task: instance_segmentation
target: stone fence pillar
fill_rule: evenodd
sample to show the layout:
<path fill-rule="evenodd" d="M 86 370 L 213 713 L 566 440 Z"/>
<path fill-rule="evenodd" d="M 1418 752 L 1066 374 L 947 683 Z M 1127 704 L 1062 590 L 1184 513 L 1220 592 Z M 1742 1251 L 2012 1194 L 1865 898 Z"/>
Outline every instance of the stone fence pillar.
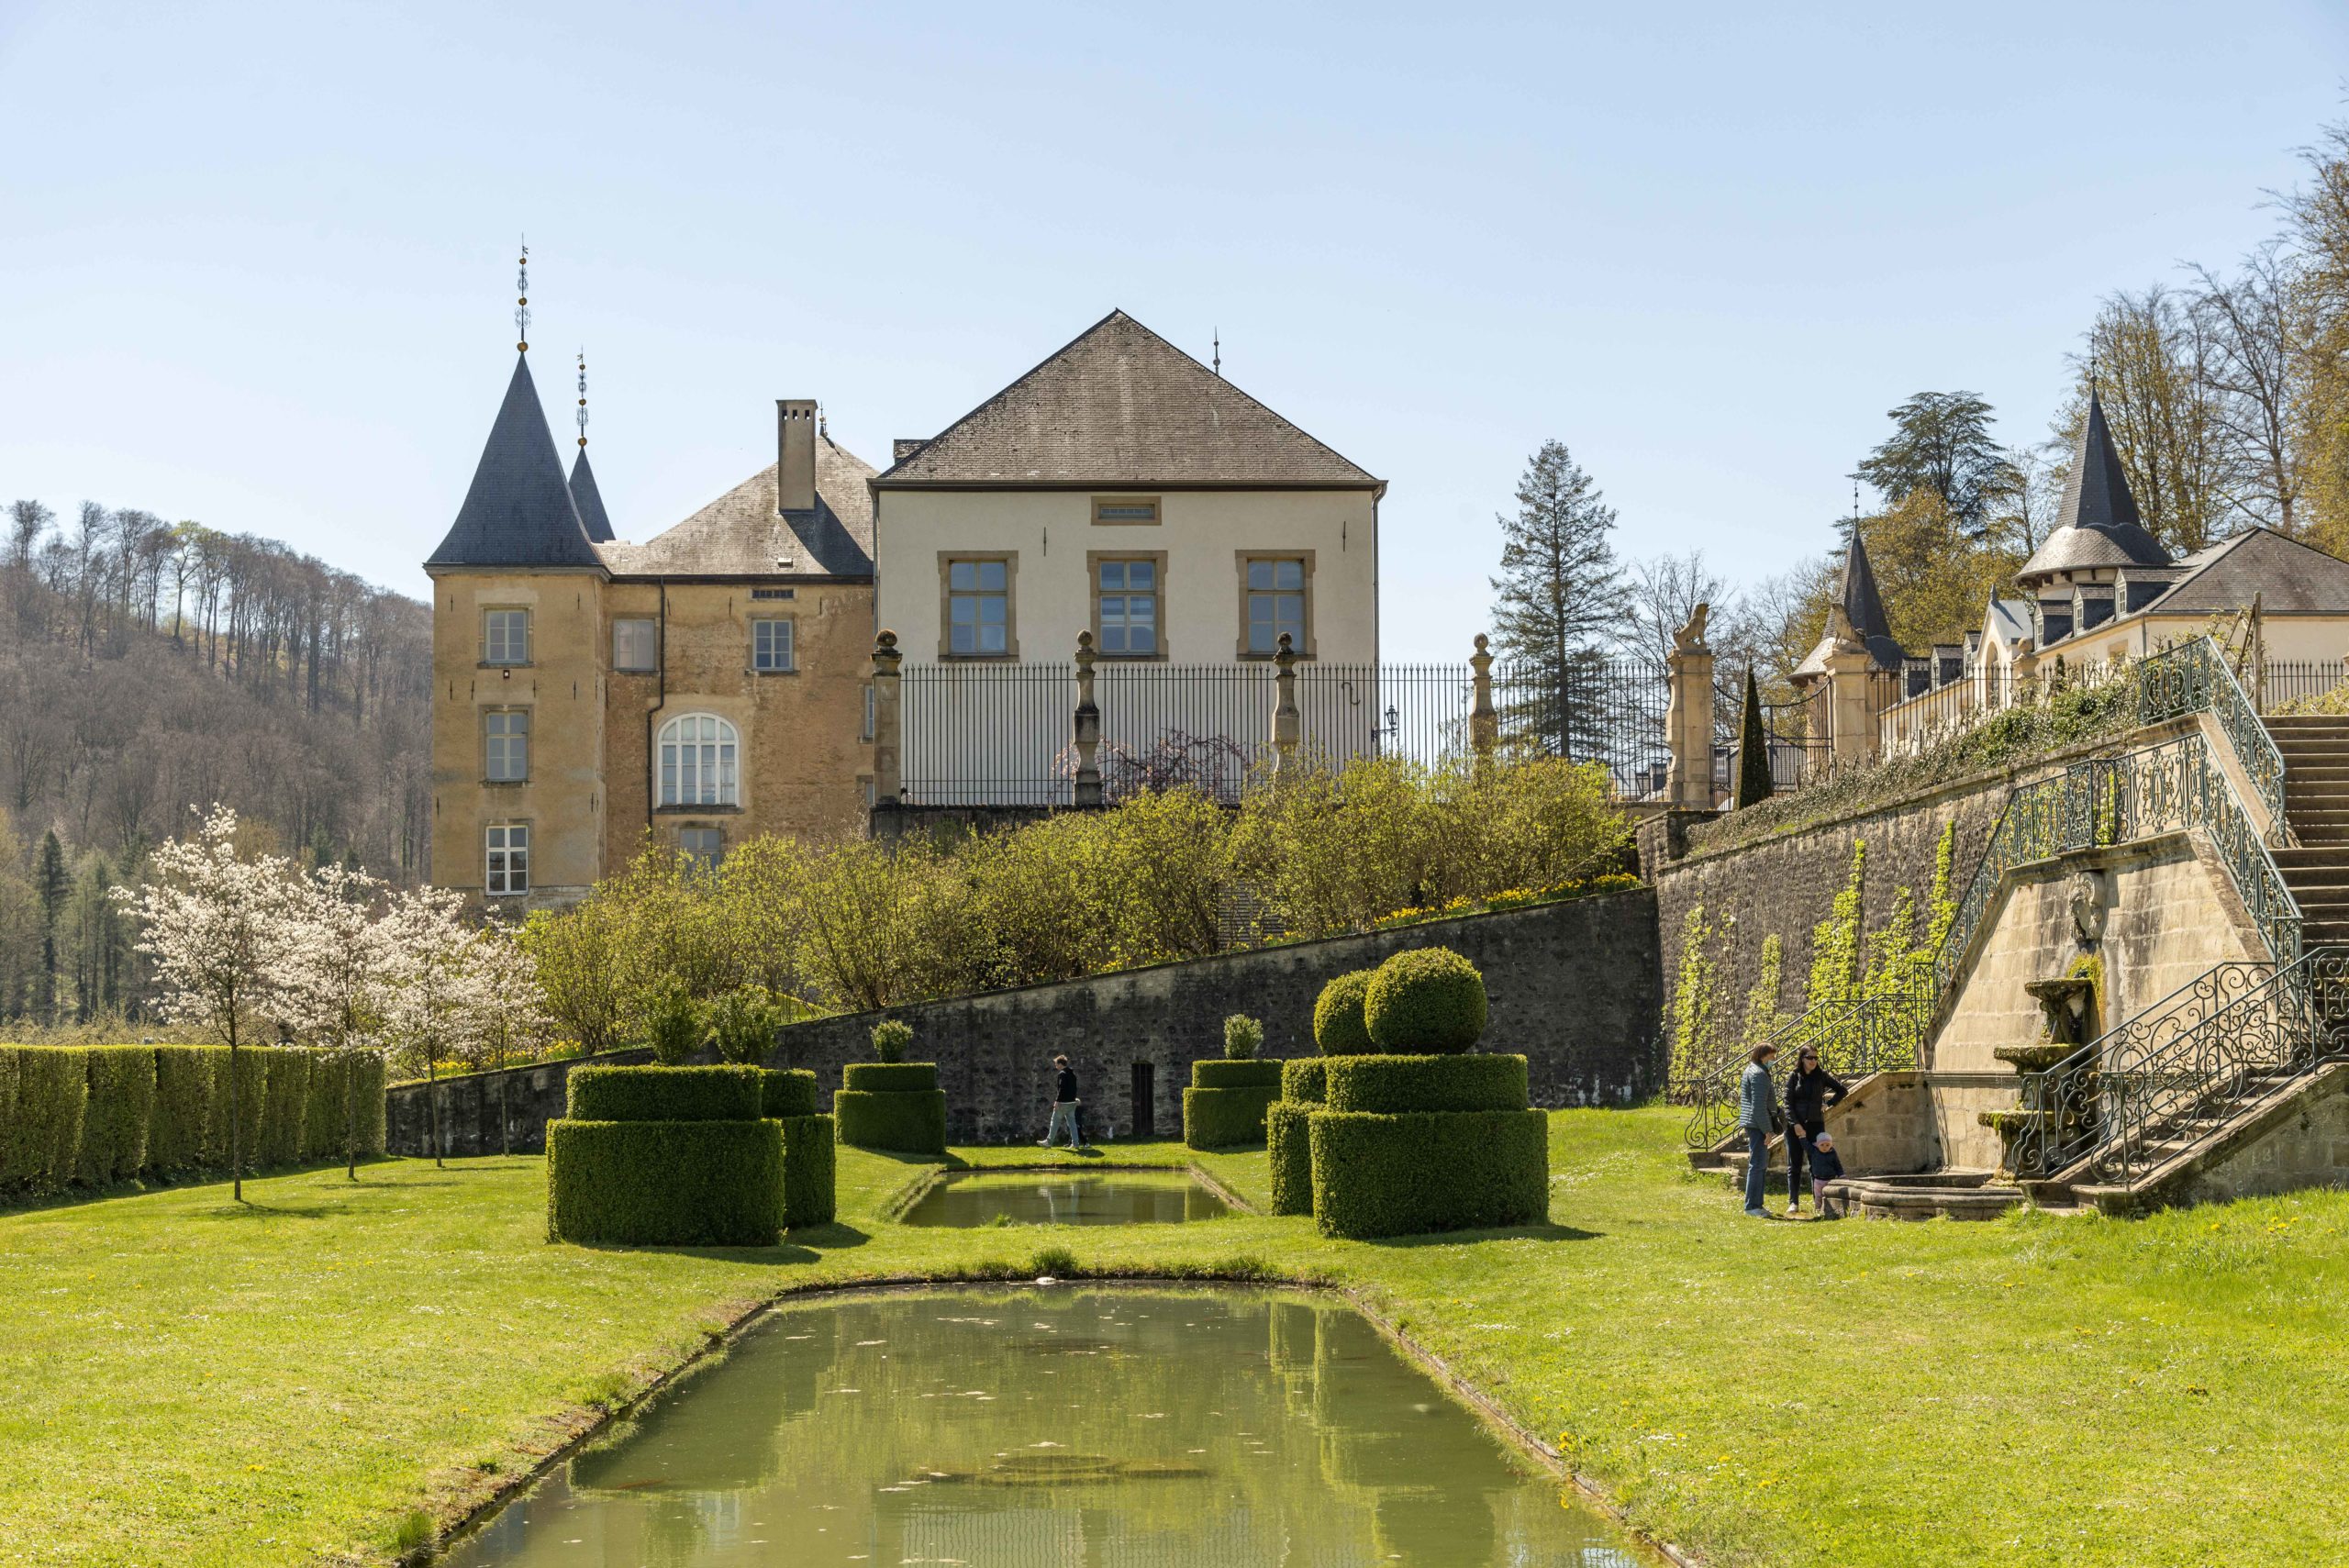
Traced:
<path fill-rule="evenodd" d="M 1291 772 L 1301 739 L 1301 713 L 1297 698 L 1296 654 L 1289 633 L 1281 633 L 1275 656 L 1276 699 L 1272 717 L 1272 740 L 1275 750 L 1274 770 L 1276 777 Z"/>
<path fill-rule="evenodd" d="M 1715 806 L 1713 755 L 1713 710 L 1714 655 L 1704 640 L 1709 605 L 1699 604 L 1687 624 L 1675 633 L 1675 648 L 1668 661 L 1667 742 L 1670 757 L 1665 793 L 1668 806 L 1679 809 L 1710 811 Z"/>
<path fill-rule="evenodd" d="M 878 634 L 874 652 L 874 785 L 875 804 L 895 805 L 902 795 L 902 717 L 899 667 L 902 660 L 894 630 L 883 629 Z"/>
<path fill-rule="evenodd" d="M 1103 805 L 1103 782 L 1097 761 L 1102 724 L 1094 692 L 1096 652 L 1091 630 L 1080 631 L 1074 661 L 1077 702 L 1073 716 L 1073 743 L 1076 757 L 1073 804 L 1081 807 Z"/>
<path fill-rule="evenodd" d="M 1837 770 L 1871 762 L 1878 753 L 1878 709 L 1874 698 L 1876 664 L 1865 646 L 1854 641 L 1848 645 L 1840 644 L 1825 660 L 1829 690 L 1829 726 L 1831 739 L 1831 766 Z"/>
<path fill-rule="evenodd" d="M 1489 761 L 1498 740 L 1498 721 L 1493 698 L 1490 671 L 1493 661 L 1486 636 L 1480 633 L 1475 636 L 1470 662 L 1472 667 L 1472 705 L 1469 719 L 1469 735 L 1473 751 L 1479 763 Z"/>

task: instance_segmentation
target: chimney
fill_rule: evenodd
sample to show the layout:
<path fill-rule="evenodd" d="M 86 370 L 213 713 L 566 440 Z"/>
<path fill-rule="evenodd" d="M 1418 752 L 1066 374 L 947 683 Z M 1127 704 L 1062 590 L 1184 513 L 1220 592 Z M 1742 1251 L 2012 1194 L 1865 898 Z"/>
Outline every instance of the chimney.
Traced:
<path fill-rule="evenodd" d="M 778 511 L 786 512 L 812 510 L 816 505 L 816 465 L 817 403 L 809 399 L 778 399 Z"/>

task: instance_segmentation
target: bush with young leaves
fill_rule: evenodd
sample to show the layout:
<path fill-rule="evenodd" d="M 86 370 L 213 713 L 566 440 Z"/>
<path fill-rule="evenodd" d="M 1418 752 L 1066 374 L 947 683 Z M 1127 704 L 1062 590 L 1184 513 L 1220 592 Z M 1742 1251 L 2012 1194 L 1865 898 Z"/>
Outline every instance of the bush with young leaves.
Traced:
<path fill-rule="evenodd" d="M 914 1031 L 909 1024 L 901 1019 L 888 1018 L 876 1023 L 870 1031 L 870 1039 L 876 1061 L 883 1063 L 901 1062 L 914 1038 Z"/>

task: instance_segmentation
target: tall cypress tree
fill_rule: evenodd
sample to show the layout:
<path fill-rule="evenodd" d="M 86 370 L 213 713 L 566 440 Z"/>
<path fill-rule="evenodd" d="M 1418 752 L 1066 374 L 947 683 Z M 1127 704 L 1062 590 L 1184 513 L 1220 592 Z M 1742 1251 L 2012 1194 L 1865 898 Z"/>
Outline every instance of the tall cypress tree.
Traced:
<path fill-rule="evenodd" d="M 1598 659 L 1597 648 L 1620 632 L 1629 606 L 1609 537 L 1617 516 L 1562 442 L 1551 439 L 1531 458 L 1516 489 L 1517 515 L 1497 518 L 1503 536 L 1500 574 L 1491 579 L 1495 642 L 1514 673 L 1538 693 L 1513 716 L 1517 725 L 1560 755 L 1591 756 L 1602 717 L 1576 690 Z"/>
<path fill-rule="evenodd" d="M 1757 684 L 1753 668 L 1749 665 L 1745 679 L 1742 718 L 1739 751 L 1740 762 L 1733 806 L 1741 809 L 1768 799 L 1775 790 L 1767 735 L 1763 719 Z"/>
<path fill-rule="evenodd" d="M 35 1000 L 36 1012 L 45 1023 L 57 1023 L 56 982 L 58 972 L 57 930 L 71 887 L 61 842 L 52 828 L 44 837 L 36 868 L 35 882 L 42 927 L 41 968 Z"/>

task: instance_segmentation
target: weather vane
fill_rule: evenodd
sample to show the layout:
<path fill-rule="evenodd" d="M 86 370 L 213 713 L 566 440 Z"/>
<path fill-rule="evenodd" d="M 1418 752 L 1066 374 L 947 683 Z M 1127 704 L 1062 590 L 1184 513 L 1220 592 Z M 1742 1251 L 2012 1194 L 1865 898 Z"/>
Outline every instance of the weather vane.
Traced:
<path fill-rule="evenodd" d="M 1215 329 L 1213 343 L 1213 372 L 1219 377 L 1220 372 L 1219 328 Z"/>
<path fill-rule="evenodd" d="M 520 247 L 518 278 L 518 305 L 515 314 L 515 319 L 518 329 L 518 351 L 527 352 L 529 315 L 528 308 L 528 250 L 526 239 Z"/>
<path fill-rule="evenodd" d="M 579 396 L 575 418 L 580 432 L 577 444 L 583 449 L 587 445 L 586 429 L 589 420 L 586 395 L 586 380 L 583 348 L 579 353 L 577 386 Z"/>

